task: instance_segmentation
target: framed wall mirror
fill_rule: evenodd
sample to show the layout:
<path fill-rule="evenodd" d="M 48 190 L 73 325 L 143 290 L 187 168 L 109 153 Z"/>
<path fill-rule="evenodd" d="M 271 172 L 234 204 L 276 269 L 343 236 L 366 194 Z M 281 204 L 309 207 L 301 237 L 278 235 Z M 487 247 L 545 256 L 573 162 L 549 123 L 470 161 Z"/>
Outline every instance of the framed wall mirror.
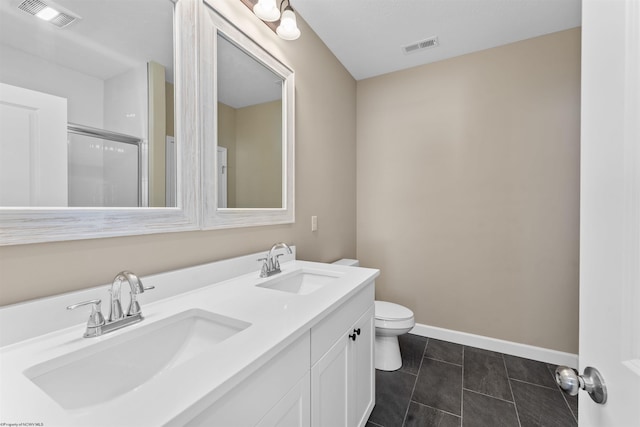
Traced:
<path fill-rule="evenodd" d="M 289 223 L 294 222 L 294 72 L 212 10 L 205 6 L 202 29 L 201 74 L 201 112 L 203 116 L 203 174 L 204 228 L 222 228 Z"/>
<path fill-rule="evenodd" d="M 1 245 L 115 236 L 198 229 L 198 180 L 199 175 L 196 97 L 196 36 L 192 23 L 198 20 L 198 0 L 92 0 L 9 0 L 0 4 L 0 241 Z"/>

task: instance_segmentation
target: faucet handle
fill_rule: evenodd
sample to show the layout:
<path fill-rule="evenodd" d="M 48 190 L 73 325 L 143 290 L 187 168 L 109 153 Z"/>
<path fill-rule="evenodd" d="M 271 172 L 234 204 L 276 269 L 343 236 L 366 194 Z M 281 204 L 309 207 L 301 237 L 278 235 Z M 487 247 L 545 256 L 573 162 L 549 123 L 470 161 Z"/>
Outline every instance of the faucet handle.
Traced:
<path fill-rule="evenodd" d="M 131 316 L 142 313 L 141 312 L 141 308 L 139 302 L 137 301 L 137 297 L 138 293 L 136 293 L 132 292 L 130 296 L 130 302 L 129 307 L 127 312 L 127 316 Z M 155 289 L 155 286 L 142 286 L 140 294 L 141 293 L 145 291 Z"/>
<path fill-rule="evenodd" d="M 112 286 L 109 290 L 110 296 L 111 294 L 110 301 L 111 308 L 110 309 L 110 313 L 108 317 L 109 322 L 113 322 L 118 320 L 124 317 L 121 304 L 120 298 L 120 291 L 121 293 L 120 286 L 116 288 Z"/>
<path fill-rule="evenodd" d="M 280 266 L 279 257 L 281 257 L 285 255 L 286 254 L 277 254 L 274 261 L 274 269 L 276 270 L 280 270 Z"/>
<path fill-rule="evenodd" d="M 73 310 L 79 307 L 87 305 L 91 305 L 92 310 L 87 323 L 87 329 L 85 333 L 85 337 L 94 336 L 96 335 L 96 330 L 101 326 L 105 325 L 105 320 L 101 312 L 101 299 L 94 299 L 67 306 L 67 310 Z"/>
<path fill-rule="evenodd" d="M 267 257 L 263 257 L 265 258 L 261 258 L 257 259 L 258 262 L 262 261 L 263 262 L 262 265 L 260 275 L 261 278 L 267 277 L 269 269 L 269 262 Z"/>

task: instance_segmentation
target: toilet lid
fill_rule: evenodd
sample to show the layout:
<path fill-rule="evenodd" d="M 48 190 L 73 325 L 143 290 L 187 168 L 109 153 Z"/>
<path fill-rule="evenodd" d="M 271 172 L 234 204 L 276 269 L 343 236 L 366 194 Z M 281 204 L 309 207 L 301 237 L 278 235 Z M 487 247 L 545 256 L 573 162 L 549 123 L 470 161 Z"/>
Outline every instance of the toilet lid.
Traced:
<path fill-rule="evenodd" d="M 411 310 L 401 305 L 389 302 L 383 301 L 375 301 L 375 318 L 382 320 L 404 320 L 412 318 L 414 314 Z"/>

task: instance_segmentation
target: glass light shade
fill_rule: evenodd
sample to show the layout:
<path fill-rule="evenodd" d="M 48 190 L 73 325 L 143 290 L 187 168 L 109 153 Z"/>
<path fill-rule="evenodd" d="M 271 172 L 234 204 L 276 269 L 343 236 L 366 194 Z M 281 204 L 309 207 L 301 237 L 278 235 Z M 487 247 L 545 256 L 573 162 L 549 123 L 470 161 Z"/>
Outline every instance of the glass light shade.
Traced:
<path fill-rule="evenodd" d="M 260 0 L 253 6 L 253 10 L 254 14 L 264 21 L 271 22 L 277 21 L 280 17 L 280 12 L 276 5 L 276 0 Z"/>
<path fill-rule="evenodd" d="M 280 25 L 277 27 L 276 32 L 281 39 L 290 40 L 295 40 L 299 37 L 301 33 L 297 26 L 296 18 L 295 14 L 291 8 L 287 7 L 283 13 L 280 21 Z"/>

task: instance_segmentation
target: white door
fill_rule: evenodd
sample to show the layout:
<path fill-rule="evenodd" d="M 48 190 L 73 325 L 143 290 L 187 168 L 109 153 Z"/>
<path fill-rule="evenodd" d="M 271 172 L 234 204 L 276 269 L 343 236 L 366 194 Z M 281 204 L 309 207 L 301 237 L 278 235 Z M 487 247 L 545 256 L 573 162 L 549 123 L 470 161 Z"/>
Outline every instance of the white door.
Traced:
<path fill-rule="evenodd" d="M 15 86 L 0 83 L 0 206 L 23 207 L 33 206 L 42 207 L 56 207 L 67 206 L 68 183 L 67 174 L 67 99 Z"/>
<path fill-rule="evenodd" d="M 583 0 L 582 57 L 581 180 L 580 286 L 580 371 L 590 365 L 600 371 L 607 387 L 608 399 L 604 405 L 595 404 L 586 392 L 580 392 L 579 409 L 579 426 L 640 427 L 640 57 L 640 3 L 636 0 Z"/>

